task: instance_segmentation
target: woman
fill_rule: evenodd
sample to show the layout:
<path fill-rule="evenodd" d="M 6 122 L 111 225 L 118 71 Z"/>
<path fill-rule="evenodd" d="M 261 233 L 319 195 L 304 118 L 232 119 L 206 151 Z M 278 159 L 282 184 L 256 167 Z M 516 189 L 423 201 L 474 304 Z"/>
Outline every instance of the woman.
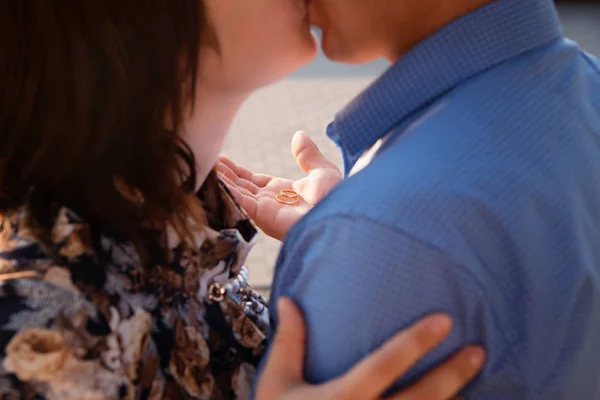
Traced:
<path fill-rule="evenodd" d="M 0 394 L 2 399 L 160 399 L 219 399 L 248 397 L 256 365 L 263 354 L 268 328 L 266 301 L 246 285 L 247 271 L 243 264 L 257 231 L 212 171 L 230 122 L 242 102 L 253 90 L 296 69 L 313 58 L 316 47 L 306 21 L 303 0 L 151 0 L 122 2 L 113 0 L 8 0 L 0 2 L 0 232 L 0 358 Z M 435 316 L 403 333 L 342 378 L 314 388 L 300 382 L 301 349 L 295 344 L 303 328 L 293 307 L 284 303 L 282 312 L 288 328 L 283 327 L 256 393 L 259 399 L 348 398 L 360 392 L 372 399 L 450 331 L 447 317 Z M 476 372 L 482 362 L 469 363 L 468 353 L 462 353 L 396 398 L 448 398 Z M 387 357 L 400 351 L 407 356 L 402 362 Z"/>

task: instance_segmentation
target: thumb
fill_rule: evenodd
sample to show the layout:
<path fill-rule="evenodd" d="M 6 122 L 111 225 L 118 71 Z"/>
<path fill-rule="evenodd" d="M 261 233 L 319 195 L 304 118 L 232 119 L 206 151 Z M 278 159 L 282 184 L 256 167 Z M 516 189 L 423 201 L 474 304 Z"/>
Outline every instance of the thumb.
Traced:
<path fill-rule="evenodd" d="M 336 165 L 327 159 L 321 152 L 317 146 L 304 131 L 299 131 L 293 136 L 292 143 L 292 153 L 298 165 L 304 172 L 308 173 L 314 169 L 323 168 L 333 168 L 337 169 Z"/>
<path fill-rule="evenodd" d="M 274 382 L 277 386 L 286 387 L 303 381 L 303 369 L 305 353 L 306 329 L 303 317 L 299 309 L 292 300 L 285 298 L 281 298 L 277 304 L 277 308 L 279 319 L 279 323 L 277 328 L 277 332 L 272 342 L 263 376 L 268 377 L 276 377 L 279 382 Z"/>

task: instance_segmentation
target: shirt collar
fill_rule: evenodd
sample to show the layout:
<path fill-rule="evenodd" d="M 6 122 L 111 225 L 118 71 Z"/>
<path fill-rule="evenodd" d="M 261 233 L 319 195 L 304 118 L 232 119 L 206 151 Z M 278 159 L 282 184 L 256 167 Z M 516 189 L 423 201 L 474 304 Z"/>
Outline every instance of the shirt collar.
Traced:
<path fill-rule="evenodd" d="M 396 126 L 437 98 L 471 77 L 498 64 L 557 39 L 563 35 L 553 0 L 497 0 L 455 21 L 420 43 L 393 65 L 377 80 L 338 114 L 327 130 L 328 136 L 340 146 L 344 155 L 346 171 L 350 170 L 360 155 Z"/>

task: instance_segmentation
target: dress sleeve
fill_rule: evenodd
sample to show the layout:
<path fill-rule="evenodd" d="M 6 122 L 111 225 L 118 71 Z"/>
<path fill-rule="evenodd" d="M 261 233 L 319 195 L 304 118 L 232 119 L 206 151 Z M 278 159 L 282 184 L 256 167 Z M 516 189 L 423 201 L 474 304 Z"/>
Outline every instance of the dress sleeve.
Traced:
<path fill-rule="evenodd" d="M 104 318 L 93 305 L 71 288 L 57 286 L 41 280 L 16 279 L 0 282 L 0 344 L 2 351 L 0 363 L 0 399 L 35 399 L 132 398 L 134 390 L 130 368 L 134 363 L 128 363 L 128 355 L 121 350 L 120 339 L 111 327 L 111 323 Z M 134 314 L 122 322 L 116 314 L 112 322 L 116 326 L 126 323 L 133 326 L 150 329 L 149 315 Z M 143 335 L 138 338 L 131 338 L 129 351 L 132 355 L 143 340 Z"/>

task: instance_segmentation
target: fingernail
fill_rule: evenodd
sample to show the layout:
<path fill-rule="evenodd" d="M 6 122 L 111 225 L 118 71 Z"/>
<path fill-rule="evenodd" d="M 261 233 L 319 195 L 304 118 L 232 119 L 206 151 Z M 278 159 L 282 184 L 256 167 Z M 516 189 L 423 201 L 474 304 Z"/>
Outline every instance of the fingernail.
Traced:
<path fill-rule="evenodd" d="M 477 346 L 473 347 L 468 350 L 468 355 L 469 363 L 474 366 L 479 366 L 484 362 L 485 356 L 485 352 L 481 347 Z"/>
<path fill-rule="evenodd" d="M 441 335 L 446 333 L 450 330 L 452 325 L 452 321 L 450 317 L 446 315 L 440 314 L 441 315 L 432 316 L 428 322 L 426 327 L 428 331 L 436 335 Z"/>

